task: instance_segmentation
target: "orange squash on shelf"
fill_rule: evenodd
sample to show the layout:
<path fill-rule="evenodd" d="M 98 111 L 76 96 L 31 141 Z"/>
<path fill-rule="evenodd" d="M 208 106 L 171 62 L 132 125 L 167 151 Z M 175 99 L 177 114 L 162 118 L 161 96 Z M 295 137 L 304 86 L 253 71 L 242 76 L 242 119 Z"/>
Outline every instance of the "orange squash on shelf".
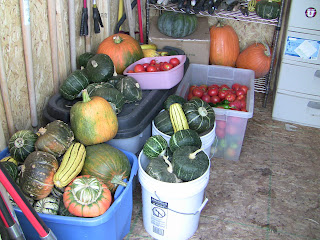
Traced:
<path fill-rule="evenodd" d="M 210 28 L 210 64 L 214 65 L 218 65 L 229 66 L 234 67 L 237 59 L 240 52 L 239 41 L 237 34 L 234 30 L 230 25 L 223 25 L 219 23 Z"/>
<path fill-rule="evenodd" d="M 240 53 L 236 62 L 236 67 L 240 68 L 249 69 L 253 70 L 255 73 L 255 78 L 260 78 L 264 76 L 269 72 L 271 63 L 272 55 L 270 49 L 268 45 L 263 43 L 254 43 L 249 46 Z"/>
<path fill-rule="evenodd" d="M 108 55 L 112 60 L 115 66 L 117 74 L 122 74 L 125 69 L 130 65 L 135 62 L 143 58 L 143 53 L 138 41 L 126 34 L 119 33 L 110 36 L 103 40 L 100 44 L 98 48 L 97 53 L 98 54 L 102 53 Z"/>

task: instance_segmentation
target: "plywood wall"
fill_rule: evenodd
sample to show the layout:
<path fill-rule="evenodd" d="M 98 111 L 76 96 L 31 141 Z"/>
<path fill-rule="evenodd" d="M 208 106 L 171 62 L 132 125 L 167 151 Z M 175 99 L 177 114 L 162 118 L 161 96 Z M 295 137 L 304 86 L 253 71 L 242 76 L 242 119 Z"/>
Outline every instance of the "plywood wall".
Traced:
<path fill-rule="evenodd" d="M 9 99 L 5 100 L 10 105 L 12 113 L 14 128 L 15 130 L 28 129 L 36 130 L 45 124 L 42 114 L 43 110 L 49 99 L 55 92 L 57 85 L 61 84 L 71 71 L 69 32 L 69 17 L 68 13 L 70 0 L 0 0 L 0 14 L 1 18 L 0 45 L 2 49 L 4 66 L 3 72 L 6 78 L 9 96 Z M 114 29 L 118 20 L 118 1 L 110 0 L 96 0 L 105 27 L 101 29 L 101 34 L 94 34 L 92 30 L 89 37 L 79 36 L 83 0 L 73 0 L 75 5 L 74 14 L 75 18 L 76 42 L 76 55 L 78 56 L 86 51 L 95 52 L 100 42 L 107 37 L 114 33 Z M 32 128 L 30 112 L 27 77 L 25 67 L 23 40 L 20 12 L 20 6 L 21 2 L 29 2 L 30 10 L 30 21 L 32 48 L 33 70 L 33 77 L 35 86 L 36 104 L 38 122 L 38 126 Z M 258 36 L 271 41 L 272 38 L 273 28 L 267 26 L 230 21 L 230 24 L 234 26 L 240 38 L 240 43 L 242 50 L 249 42 L 257 40 Z M 58 83 L 54 82 L 48 15 L 48 5 L 52 4 L 56 7 L 55 11 L 58 53 Z M 1 118 L 0 137 L 0 150 L 6 145 L 10 137 L 4 104 L 1 92 L 0 103 L 0 114 Z M 143 23 L 145 26 L 145 0 L 141 1 L 144 19 Z M 89 20 L 90 28 L 93 29 L 93 22 L 90 10 Z M 137 11 L 135 7 L 134 12 L 136 16 L 136 31 L 138 31 L 138 22 Z M 126 21 L 123 25 L 122 30 L 128 31 L 128 25 Z M 209 23 L 211 25 L 215 24 L 216 18 L 210 18 Z M 87 0 L 89 11 L 91 8 L 91 1 Z M 151 15 L 158 14 L 151 10 Z M 107 24 L 108 19 L 111 21 Z"/>

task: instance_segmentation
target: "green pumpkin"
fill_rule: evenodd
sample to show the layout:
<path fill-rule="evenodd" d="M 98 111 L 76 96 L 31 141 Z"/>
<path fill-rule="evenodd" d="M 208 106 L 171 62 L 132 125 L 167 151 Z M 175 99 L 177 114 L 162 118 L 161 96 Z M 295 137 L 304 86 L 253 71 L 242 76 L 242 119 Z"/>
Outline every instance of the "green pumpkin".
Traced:
<path fill-rule="evenodd" d="M 133 77 L 127 76 L 117 82 L 116 87 L 123 95 L 125 97 L 125 101 L 128 103 L 136 102 L 141 100 L 142 98 L 142 92 L 141 88 L 139 84 Z"/>
<path fill-rule="evenodd" d="M 12 162 L 7 161 L 5 162 L 1 162 L 0 164 L 2 164 L 2 165 L 7 171 L 13 180 L 17 180 L 16 179 L 18 175 L 18 168 L 16 164 Z"/>
<path fill-rule="evenodd" d="M 183 146 L 195 146 L 199 148 L 202 146 L 202 142 L 199 135 L 195 130 L 189 129 L 185 129 L 178 131 L 173 134 L 169 141 L 169 146 L 172 152 Z"/>
<path fill-rule="evenodd" d="M 90 81 L 96 83 L 105 82 L 113 75 L 114 71 L 114 65 L 111 59 L 108 55 L 104 54 L 96 54 L 94 57 L 90 58 L 87 64 L 86 69 L 87 74 Z"/>
<path fill-rule="evenodd" d="M 200 99 L 192 99 L 183 105 L 183 110 L 187 119 L 188 123 L 190 129 L 192 129 L 196 131 L 200 134 L 210 129 L 214 126 L 215 118 L 215 113 L 212 107 L 206 102 Z"/>
<path fill-rule="evenodd" d="M 155 135 L 148 138 L 143 147 L 143 151 L 144 153 L 149 159 L 156 158 L 165 154 L 167 147 L 168 149 L 168 144 L 164 137 L 160 135 Z"/>
<path fill-rule="evenodd" d="M 68 100 L 73 100 L 78 97 L 82 90 L 86 88 L 89 84 L 89 80 L 86 74 L 84 69 L 82 70 L 76 70 L 69 75 L 62 84 L 59 89 L 59 91 L 63 98 L 67 99 Z"/>
<path fill-rule="evenodd" d="M 112 84 L 115 88 L 116 86 L 116 84 L 122 79 L 126 77 L 126 76 L 118 74 L 119 75 L 115 75 L 111 76 L 108 80 L 108 83 Z"/>
<path fill-rule="evenodd" d="M 174 132 L 172 124 L 170 119 L 170 115 L 168 110 L 166 110 L 159 112 L 159 113 L 154 119 L 154 123 L 156 128 L 161 132 L 170 136 L 172 136 Z"/>
<path fill-rule="evenodd" d="M 30 130 L 20 130 L 13 134 L 9 140 L 8 148 L 9 148 L 10 155 L 16 160 L 20 162 L 22 162 L 26 159 L 29 154 L 35 150 L 35 144 L 38 138 L 38 135 L 34 133 Z"/>
<path fill-rule="evenodd" d="M 78 57 L 78 59 L 77 60 L 79 68 L 83 68 L 81 67 L 85 68 L 86 67 L 89 60 L 91 58 L 95 56 L 95 54 L 90 52 L 86 52 L 82 54 Z"/>
<path fill-rule="evenodd" d="M 49 214 L 53 215 L 57 215 L 58 213 L 60 200 L 61 199 L 50 196 L 49 196 L 35 202 L 34 207 L 35 211 L 39 213 Z"/>
<path fill-rule="evenodd" d="M 169 11 L 165 11 L 159 16 L 157 24 L 158 24 L 158 28 L 160 32 L 168 36 L 175 38 L 181 38 L 187 36 L 191 34 L 196 30 L 198 21 L 196 15 L 192 15 L 184 13 L 181 13 Z"/>
<path fill-rule="evenodd" d="M 259 17 L 266 19 L 274 19 L 280 16 L 280 5 L 277 3 L 271 0 L 263 0 L 259 2 L 257 2 L 256 7 L 256 12 Z"/>
<path fill-rule="evenodd" d="M 171 105 L 171 104 L 176 103 L 180 103 L 182 105 L 187 102 L 184 98 L 178 95 L 172 94 L 174 95 L 167 96 L 169 97 L 165 100 L 164 104 L 164 108 L 165 110 L 169 110 L 169 109 Z"/>
<path fill-rule="evenodd" d="M 210 161 L 207 155 L 200 149 L 194 146 L 184 146 L 177 149 L 173 154 L 172 161 L 173 171 L 180 180 L 187 181 L 191 181 L 198 178 L 204 174 L 207 170 L 209 166 Z"/>

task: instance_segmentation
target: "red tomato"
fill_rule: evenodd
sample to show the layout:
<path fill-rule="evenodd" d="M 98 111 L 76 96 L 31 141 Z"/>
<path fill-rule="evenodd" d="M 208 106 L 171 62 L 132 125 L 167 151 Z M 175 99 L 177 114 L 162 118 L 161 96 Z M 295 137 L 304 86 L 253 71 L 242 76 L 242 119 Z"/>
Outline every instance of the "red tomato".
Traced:
<path fill-rule="evenodd" d="M 246 95 L 248 91 L 248 87 L 244 85 L 242 85 L 239 89 L 244 91 L 245 93 Z"/>
<path fill-rule="evenodd" d="M 241 111 L 245 112 L 249 112 L 245 109 L 247 108 L 242 108 Z"/>
<path fill-rule="evenodd" d="M 218 95 L 221 100 L 225 99 L 226 95 L 227 97 L 228 91 L 224 90 L 220 90 L 218 94 Z"/>
<path fill-rule="evenodd" d="M 163 66 L 163 70 L 166 71 L 170 70 L 174 67 L 173 66 L 171 63 L 164 63 Z"/>
<path fill-rule="evenodd" d="M 246 102 L 243 98 L 243 100 L 239 100 L 241 107 L 242 108 L 246 108 Z"/>
<path fill-rule="evenodd" d="M 230 87 L 228 85 L 224 84 L 220 86 L 220 89 L 230 89 Z"/>
<path fill-rule="evenodd" d="M 229 106 L 235 108 L 237 110 L 239 110 L 241 108 L 241 104 L 239 100 L 235 100 L 235 101 L 229 103 Z"/>
<path fill-rule="evenodd" d="M 128 70 L 128 73 L 134 73 L 134 71 L 132 70 Z"/>
<path fill-rule="evenodd" d="M 192 99 L 193 95 L 192 92 L 189 92 L 188 97 L 187 95 L 187 99 L 188 101 Z"/>
<path fill-rule="evenodd" d="M 226 128 L 226 133 L 230 135 L 234 135 L 238 133 L 240 131 L 241 131 L 237 125 L 233 124 L 228 124 L 228 126 Z"/>
<path fill-rule="evenodd" d="M 236 91 L 236 96 L 245 95 L 245 92 L 242 90 L 240 89 Z"/>
<path fill-rule="evenodd" d="M 189 88 L 189 92 L 192 92 L 193 89 L 197 87 L 196 85 L 191 85 Z"/>
<path fill-rule="evenodd" d="M 156 65 L 156 60 L 154 59 L 150 61 L 150 65 Z"/>
<path fill-rule="evenodd" d="M 206 93 L 205 92 L 201 98 L 202 100 L 208 103 L 211 102 L 211 97 Z"/>
<path fill-rule="evenodd" d="M 226 125 L 226 121 L 220 120 L 216 120 L 217 128 L 225 129 Z"/>
<path fill-rule="evenodd" d="M 143 66 L 144 65 L 138 64 L 136 66 L 135 64 L 134 71 L 134 72 L 138 73 L 139 72 L 145 72 L 145 70 Z"/>
<path fill-rule="evenodd" d="M 157 71 L 161 71 L 161 67 L 160 64 L 156 63 L 158 64 L 155 64 L 155 66 L 157 70 Z"/>
<path fill-rule="evenodd" d="M 246 100 L 245 95 L 240 95 L 238 96 L 237 96 L 236 100 L 245 100 L 245 98 Z"/>
<path fill-rule="evenodd" d="M 212 88 L 216 88 L 219 89 L 219 85 L 215 84 L 211 84 L 213 85 L 208 86 L 208 89 Z"/>
<path fill-rule="evenodd" d="M 192 92 L 193 96 L 195 96 L 199 98 L 201 98 L 202 97 L 204 92 L 202 91 L 203 90 L 198 87 L 197 87 L 195 88 L 194 88 Z"/>
<path fill-rule="evenodd" d="M 178 58 L 172 58 L 169 60 L 169 64 L 170 62 L 174 67 L 180 64 L 180 62 Z"/>
<path fill-rule="evenodd" d="M 150 65 L 147 63 L 145 63 L 141 65 L 145 68 L 143 69 L 148 69 L 146 68 Z"/>
<path fill-rule="evenodd" d="M 236 100 L 236 95 L 231 93 L 228 93 L 225 98 L 227 100 L 230 102 L 232 102 Z"/>
<path fill-rule="evenodd" d="M 225 136 L 225 130 L 222 128 L 216 128 L 216 135 L 218 139 L 223 139 Z"/>
<path fill-rule="evenodd" d="M 207 85 L 203 84 L 198 87 L 204 91 L 202 92 L 207 92 Z"/>
<path fill-rule="evenodd" d="M 234 158 L 236 155 L 236 149 L 230 148 L 229 147 L 226 151 L 226 156 L 230 158 Z"/>
<path fill-rule="evenodd" d="M 149 65 L 146 70 L 148 72 L 156 72 L 157 70 L 156 66 L 150 65 Z"/>
<path fill-rule="evenodd" d="M 215 104 L 221 101 L 221 100 L 219 96 L 211 96 L 211 103 Z"/>
<path fill-rule="evenodd" d="M 238 91 L 241 85 L 239 83 L 235 83 L 232 85 L 232 89 L 236 91 L 237 89 Z"/>
<path fill-rule="evenodd" d="M 213 96 L 217 96 L 219 91 L 218 90 L 217 88 L 208 88 L 207 93 L 208 91 L 208 95 Z"/>

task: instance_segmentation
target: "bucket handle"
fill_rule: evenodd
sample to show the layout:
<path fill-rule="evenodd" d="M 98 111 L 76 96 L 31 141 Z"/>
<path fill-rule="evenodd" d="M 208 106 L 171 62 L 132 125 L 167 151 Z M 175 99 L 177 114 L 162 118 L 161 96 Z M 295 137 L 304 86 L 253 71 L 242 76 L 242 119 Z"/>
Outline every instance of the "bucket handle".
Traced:
<path fill-rule="evenodd" d="M 195 215 L 202 211 L 203 207 L 204 208 L 208 201 L 208 198 L 207 198 L 205 193 L 205 198 L 198 210 L 194 213 L 184 213 L 168 208 L 168 210 L 169 210 L 176 213 L 186 215 Z M 158 200 L 162 201 L 161 200 L 157 194 L 156 191 L 154 192 L 156 196 L 158 199 Z"/>

